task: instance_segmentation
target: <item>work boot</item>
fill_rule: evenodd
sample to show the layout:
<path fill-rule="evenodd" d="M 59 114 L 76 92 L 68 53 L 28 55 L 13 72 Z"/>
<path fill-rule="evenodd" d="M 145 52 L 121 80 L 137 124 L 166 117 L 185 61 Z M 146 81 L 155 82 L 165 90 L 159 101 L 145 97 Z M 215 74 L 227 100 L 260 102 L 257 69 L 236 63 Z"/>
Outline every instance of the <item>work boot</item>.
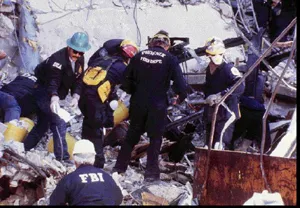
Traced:
<path fill-rule="evenodd" d="M 156 177 L 157 178 L 150 177 L 146 177 L 148 178 L 144 178 L 143 184 L 146 185 L 158 185 L 161 181 L 159 177 L 158 178 Z"/>

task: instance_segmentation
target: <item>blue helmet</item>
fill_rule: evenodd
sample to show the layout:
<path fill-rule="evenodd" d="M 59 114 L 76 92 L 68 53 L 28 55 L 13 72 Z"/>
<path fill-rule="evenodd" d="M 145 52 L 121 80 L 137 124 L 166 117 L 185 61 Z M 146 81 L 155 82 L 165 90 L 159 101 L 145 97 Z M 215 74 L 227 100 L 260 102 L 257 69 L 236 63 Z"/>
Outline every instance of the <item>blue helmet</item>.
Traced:
<path fill-rule="evenodd" d="M 87 34 L 82 32 L 75 32 L 72 37 L 67 40 L 67 45 L 71 48 L 77 51 L 84 52 L 88 51 L 91 47 L 91 45 L 89 43 L 89 38 Z"/>

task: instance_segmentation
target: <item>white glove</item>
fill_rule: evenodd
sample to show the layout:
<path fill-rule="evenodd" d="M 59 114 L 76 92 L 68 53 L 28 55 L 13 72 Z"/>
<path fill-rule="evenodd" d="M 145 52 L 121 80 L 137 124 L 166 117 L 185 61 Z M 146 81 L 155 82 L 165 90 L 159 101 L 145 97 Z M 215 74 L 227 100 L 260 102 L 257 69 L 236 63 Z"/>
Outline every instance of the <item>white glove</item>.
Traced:
<path fill-rule="evenodd" d="M 55 95 L 51 97 L 51 99 L 50 108 L 53 113 L 58 114 L 58 112 L 60 108 L 59 101 L 59 97 Z"/>
<path fill-rule="evenodd" d="M 211 106 L 219 102 L 221 99 L 222 98 L 221 93 L 216 93 L 218 94 L 213 94 L 207 97 L 206 99 L 206 103 L 210 105 L 208 106 Z"/>
<path fill-rule="evenodd" d="M 69 106 L 73 109 L 77 108 L 79 99 L 80 97 L 78 94 L 74 93 L 72 97 L 72 99 L 69 105 Z"/>
<path fill-rule="evenodd" d="M 115 111 L 118 107 L 118 101 L 116 100 L 112 100 L 109 104 L 112 110 Z"/>

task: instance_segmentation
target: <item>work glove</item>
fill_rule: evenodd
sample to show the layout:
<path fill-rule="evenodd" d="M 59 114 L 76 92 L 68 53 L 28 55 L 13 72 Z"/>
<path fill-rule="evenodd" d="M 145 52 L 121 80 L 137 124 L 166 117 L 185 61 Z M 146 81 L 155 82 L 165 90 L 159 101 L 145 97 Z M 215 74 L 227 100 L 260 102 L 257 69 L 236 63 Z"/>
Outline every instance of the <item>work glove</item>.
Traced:
<path fill-rule="evenodd" d="M 72 101 L 71 99 L 69 106 L 71 109 L 76 109 L 78 105 L 78 100 L 79 102 L 80 96 L 78 94 L 74 93 L 72 97 Z"/>
<path fill-rule="evenodd" d="M 118 101 L 116 100 L 112 100 L 109 104 L 110 108 L 114 111 L 118 108 Z"/>
<path fill-rule="evenodd" d="M 206 99 L 206 103 L 210 105 L 208 106 L 211 106 L 217 103 L 221 100 L 222 96 L 221 93 L 216 93 L 218 94 L 213 94 L 207 97 Z"/>
<path fill-rule="evenodd" d="M 59 97 L 55 95 L 51 97 L 51 99 L 50 108 L 53 113 L 58 114 L 58 112 L 60 108 L 59 101 Z"/>

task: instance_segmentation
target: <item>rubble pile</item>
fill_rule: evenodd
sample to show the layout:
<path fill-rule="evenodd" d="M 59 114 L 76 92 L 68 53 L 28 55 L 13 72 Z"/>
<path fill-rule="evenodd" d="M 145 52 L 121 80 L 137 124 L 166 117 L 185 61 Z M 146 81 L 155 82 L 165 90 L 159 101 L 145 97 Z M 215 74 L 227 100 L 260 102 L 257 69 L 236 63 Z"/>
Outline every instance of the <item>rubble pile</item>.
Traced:
<path fill-rule="evenodd" d="M 161 172 L 161 182 L 154 184 L 143 184 L 143 178 L 147 157 L 146 152 L 150 141 L 146 134 L 142 135 L 139 143 L 135 146 L 131 156 L 131 163 L 124 175 L 118 175 L 116 179 L 120 186 L 124 197 L 122 205 L 196 205 L 197 201 L 193 197 L 192 191 L 194 172 L 195 148 L 200 147 L 206 148 L 206 133 L 203 118 L 204 95 L 200 92 L 195 91 L 181 104 L 176 104 L 176 100 L 172 100 L 168 109 L 168 124 L 165 132 L 160 154 L 159 165 Z M 23 143 L 11 140 L 4 140 L 5 127 L 0 126 L 0 205 L 47 205 L 50 196 L 58 181 L 65 175 L 73 171 L 75 167 L 66 167 L 55 159 L 54 155 L 49 149 L 49 143 L 52 138 L 52 132 L 48 132 L 35 148 L 28 152 L 24 151 Z M 6 52 L 9 58 L 1 72 L 1 84 L 8 83 L 16 77 L 22 64 L 22 57 L 18 52 L 20 45 L 17 38 L 19 14 L 17 1 L 9 0 L 0 0 L 0 48 Z M 272 118 L 271 126 L 272 139 L 275 149 L 278 143 L 287 130 L 295 110 L 295 103 L 287 103 L 277 100 L 272 106 L 270 114 Z M 110 172 L 114 166 L 121 145 L 128 129 L 129 121 L 124 121 L 110 129 L 106 129 L 104 140 L 104 150 L 106 162 L 103 170 Z M 72 111 L 67 104 L 72 99 L 68 96 L 61 106 L 70 114 L 67 131 L 71 139 L 76 141 L 81 139 L 82 117 L 80 110 Z M 53 31 L 42 28 L 40 32 L 41 49 L 40 53 L 44 57 L 51 54 L 56 46 L 60 44 L 66 39 L 62 38 L 65 34 L 57 37 L 61 39 L 55 45 L 43 40 L 45 34 L 52 35 Z M 64 10 L 56 5 L 51 0 L 51 11 L 62 16 L 57 18 L 63 18 L 65 13 L 79 12 L 85 8 L 70 9 Z M 236 150 L 255 153 L 259 153 L 259 147 L 255 150 L 249 148 L 250 144 L 243 143 L 242 138 L 235 144 Z M 284 79 L 296 88 L 295 68 L 291 68 L 285 75 Z M 95 27 L 89 31 L 94 47 L 99 45 L 98 31 Z M 283 86 L 279 92 L 289 98 L 296 98 L 296 92 Z M 172 5 L 171 1 L 153 1 L 156 5 L 169 9 Z M 270 70 L 270 93 L 274 88 L 278 79 Z M 112 1 L 115 6 L 129 9 L 134 7 L 132 3 L 121 1 L 126 5 L 122 5 L 117 1 Z M 196 5 L 206 2 L 201 0 L 185 1 L 181 0 L 180 5 Z M 285 66 L 283 61 L 275 69 L 279 75 Z M 58 24 L 54 31 L 56 35 L 61 33 L 62 27 Z M 75 24 L 65 24 L 73 27 L 69 30 L 78 29 L 80 21 Z M 91 7 L 91 13 L 100 6 L 95 3 Z M 47 15 L 47 13 L 36 8 L 35 13 Z M 105 30 L 102 39 L 115 36 L 110 33 L 108 37 Z M 126 35 L 120 31 L 115 37 Z M 142 2 L 140 7 L 141 11 L 146 2 Z M 121 31 L 128 27 L 115 28 Z M 292 158 L 296 158 L 296 151 L 293 152 Z M 42 19 L 44 24 L 48 23 L 46 18 Z M 14 125 L 26 125 L 25 123 L 19 124 L 14 122 Z M 236 58 L 231 54 L 230 60 Z M 52 19 L 49 26 L 53 27 Z M 31 120 L 36 121 L 34 115 Z M 1 2 L 10 2 L 7 5 Z M 23 128 L 28 130 L 28 126 Z"/>

